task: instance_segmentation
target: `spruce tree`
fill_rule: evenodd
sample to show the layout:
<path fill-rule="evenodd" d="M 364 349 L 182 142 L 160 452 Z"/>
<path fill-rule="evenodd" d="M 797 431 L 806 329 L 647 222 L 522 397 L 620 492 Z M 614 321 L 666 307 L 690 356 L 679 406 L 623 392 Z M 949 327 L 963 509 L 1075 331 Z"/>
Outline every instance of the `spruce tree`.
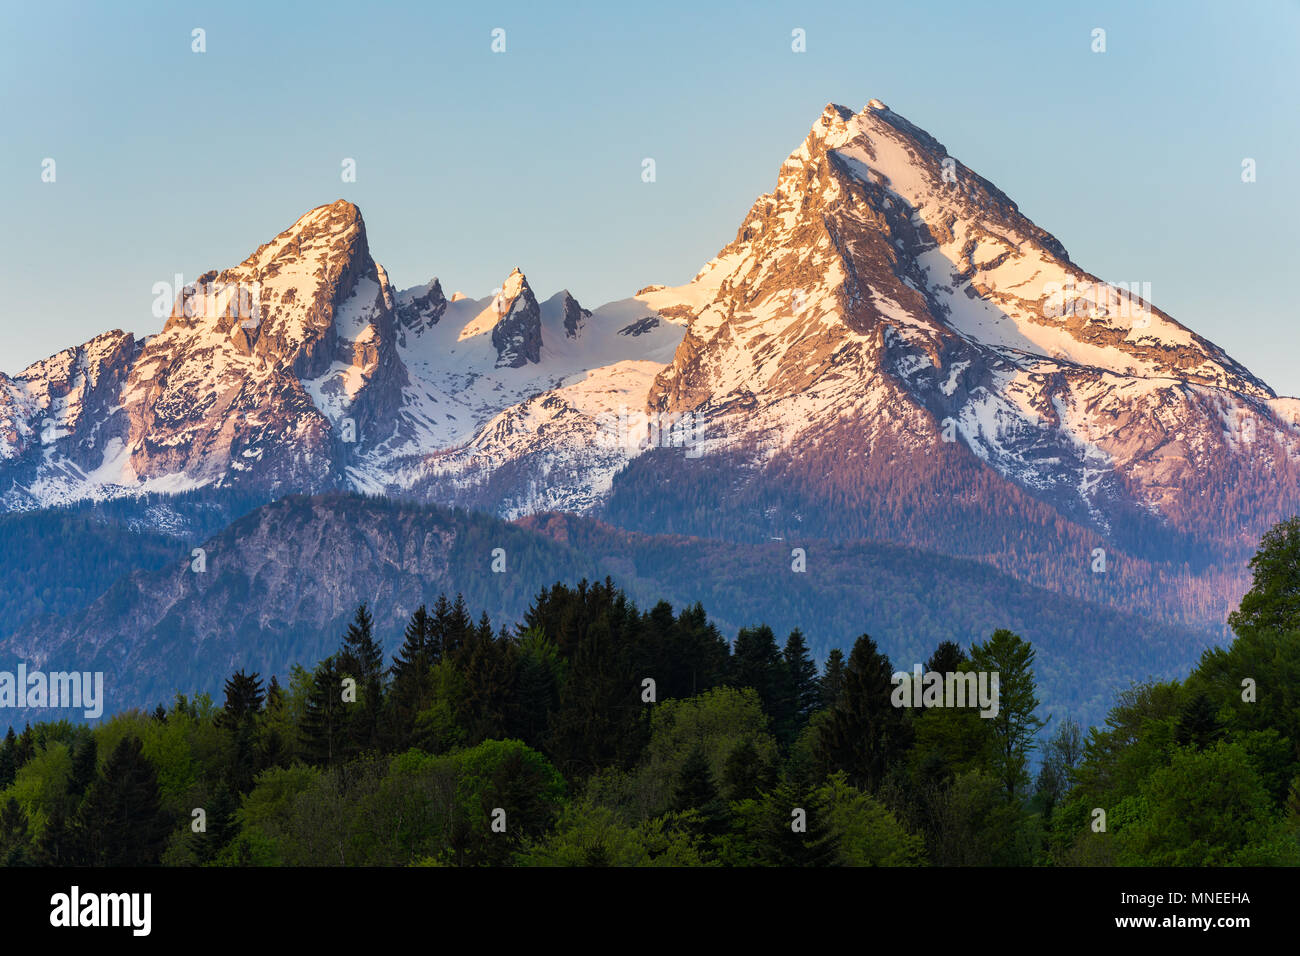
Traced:
<path fill-rule="evenodd" d="M 548 740 L 550 715 L 558 708 L 565 666 L 554 643 L 541 630 L 531 629 L 524 632 L 515 646 L 515 683 L 509 719 L 510 733 L 534 748 L 543 749 Z"/>
<path fill-rule="evenodd" d="M 1222 732 L 1213 703 L 1206 693 L 1200 692 L 1194 695 L 1182 709 L 1175 730 L 1175 742 L 1181 746 L 1191 746 L 1198 750 L 1203 750 L 1221 736 Z"/>
<path fill-rule="evenodd" d="M 466 603 L 462 594 L 458 593 L 451 607 L 446 624 L 442 653 L 444 659 L 455 657 L 459 655 L 471 633 L 473 625 Z"/>
<path fill-rule="evenodd" d="M 450 641 L 450 630 L 452 618 L 452 606 L 445 594 L 440 594 L 434 604 L 429 623 L 430 632 L 427 641 L 432 663 L 437 664 L 446 656 Z"/>
<path fill-rule="evenodd" d="M 780 729 L 787 712 L 786 688 L 788 683 L 785 665 L 770 627 L 763 625 L 755 628 L 743 628 L 739 631 L 734 645 L 732 659 L 732 684 L 738 688 L 751 687 L 758 695 L 764 712 Z"/>
<path fill-rule="evenodd" d="M 843 690 L 845 667 L 844 655 L 841 649 L 835 648 L 829 652 L 824 672 L 820 681 L 820 707 L 826 709 L 832 708 L 838 701 Z"/>
<path fill-rule="evenodd" d="M 17 739 L 11 725 L 8 730 L 0 747 L 0 791 L 12 785 L 16 779 L 17 765 L 16 749 Z"/>
<path fill-rule="evenodd" d="M 817 755 L 827 771 L 843 770 L 855 786 L 872 791 L 880 785 L 886 773 L 905 753 L 910 743 L 909 727 L 902 709 L 894 706 L 891 697 L 894 686 L 892 680 L 893 669 L 887 656 L 880 653 L 874 641 L 866 633 L 857 639 L 845 669 L 844 684 L 839 700 L 818 730 Z"/>
<path fill-rule="evenodd" d="M 96 774 L 98 753 L 96 740 L 92 734 L 86 734 L 74 750 L 73 755 L 72 770 L 68 782 L 68 793 L 77 803 L 81 800 Z"/>
<path fill-rule="evenodd" d="M 805 724 L 814 711 L 818 709 L 821 693 L 816 665 L 811 656 L 802 632 L 796 628 L 789 635 L 782 653 L 787 678 L 790 701 L 789 705 L 794 724 L 792 739 Z"/>
<path fill-rule="evenodd" d="M 267 687 L 265 703 L 263 711 L 265 718 L 260 729 L 260 737 L 257 766 L 259 771 L 272 767 L 287 765 L 289 758 L 289 740 L 286 740 L 286 731 L 292 731 L 286 698 L 276 676 L 273 675 Z"/>
<path fill-rule="evenodd" d="M 344 737 L 345 705 L 342 700 L 342 677 L 335 657 L 331 656 L 321 661 L 315 669 L 305 703 L 301 729 L 301 744 L 305 760 L 316 765 L 331 766 L 341 761 L 344 755 Z"/>
<path fill-rule="evenodd" d="M 626 766 L 639 754 L 646 738 L 639 677 L 632 664 L 631 646 L 639 625 L 636 610 L 609 580 L 592 586 L 583 580 L 575 590 L 558 585 L 540 597 L 525 619 L 528 627 L 542 627 L 548 635 L 556 632 L 569 635 L 560 646 L 567 662 L 567 673 L 558 708 L 551 720 L 551 753 L 558 767 L 569 776 L 585 775 L 610 766 Z"/>
<path fill-rule="evenodd" d="M 514 678 L 509 643 L 494 637 L 489 617 L 484 612 L 478 626 L 469 630 L 465 642 L 459 653 L 466 690 L 461 724 L 467 728 L 471 745 L 484 740 L 503 736 Z"/>
<path fill-rule="evenodd" d="M 57 801 L 53 806 L 47 819 L 43 830 L 35 845 L 35 859 L 38 865 L 46 867 L 76 866 L 87 865 L 88 861 L 77 840 L 62 801 Z"/>
<path fill-rule="evenodd" d="M 786 867 L 818 867 L 834 865 L 838 854 L 838 847 L 827 817 L 826 808 L 811 794 L 800 793 L 790 778 L 783 778 L 761 801 L 759 823 L 755 836 L 755 847 L 759 862 L 764 865 Z"/>
<path fill-rule="evenodd" d="M 101 774 L 93 781 L 77 814 L 76 826 L 79 841 L 85 849 L 88 862 L 95 866 L 147 866 L 158 864 L 169 834 L 169 822 L 162 809 L 156 774 L 152 765 L 143 755 L 141 741 L 135 737 L 126 737 L 121 740 L 106 761 Z"/>
<path fill-rule="evenodd" d="M 403 643 L 394 657 L 390 670 L 395 689 L 403 678 L 424 676 L 433 662 L 430 653 L 430 642 L 433 636 L 433 621 L 428 614 L 426 606 L 422 604 L 414 612 L 404 631 Z"/>
<path fill-rule="evenodd" d="M 348 752 L 355 753 L 379 747 L 379 717 L 382 705 L 383 655 L 382 647 L 373 637 L 373 620 L 364 602 L 358 608 L 353 621 L 349 626 L 338 655 L 338 665 L 341 676 L 353 678 L 357 683 L 358 699 L 354 704 L 347 705 L 347 718 L 345 722 L 345 736 Z"/>
<path fill-rule="evenodd" d="M 217 726 L 234 731 L 244 723 L 253 719 L 261 710 L 265 697 L 259 673 L 247 674 L 241 669 L 227 679 L 224 685 L 225 701 L 224 708 L 216 717 Z"/>
<path fill-rule="evenodd" d="M 940 643 L 925 665 L 926 671 L 943 674 L 962 672 L 966 665 L 966 656 L 960 645 L 954 642 L 946 640 Z"/>
<path fill-rule="evenodd" d="M 414 738 L 414 727 L 417 716 L 433 701 L 433 681 L 432 668 L 442 650 L 433 646 L 436 639 L 434 619 L 428 615 L 425 605 L 420 605 L 405 628 L 403 643 L 393 660 L 390 670 L 392 678 L 388 696 L 389 736 L 397 750 L 406 749 Z"/>
<path fill-rule="evenodd" d="M 752 740 L 746 737 L 734 746 L 724 762 L 722 780 L 723 790 L 727 799 L 731 801 L 739 801 L 757 797 L 770 782 L 766 767 L 762 764 L 759 753 Z"/>
<path fill-rule="evenodd" d="M 715 625 L 709 621 L 701 603 L 698 602 L 680 612 L 673 624 L 671 645 L 674 657 L 676 691 L 679 696 L 698 696 L 726 681 L 731 662 L 728 642 Z"/>
<path fill-rule="evenodd" d="M 680 812 L 694 810 L 696 814 L 693 829 L 697 836 L 707 840 L 721 836 L 727 831 L 729 824 L 727 809 L 715 786 L 707 757 L 702 746 L 697 742 L 688 754 L 680 772 L 672 805 L 673 810 Z"/>
<path fill-rule="evenodd" d="M 30 724 L 26 724 L 22 733 L 18 736 L 15 746 L 15 771 L 20 770 L 30 761 L 35 754 L 35 738 Z"/>
<path fill-rule="evenodd" d="M 0 863 L 7 867 L 22 866 L 30 862 L 29 832 L 27 815 L 14 797 L 10 797 L 0 808 Z"/>

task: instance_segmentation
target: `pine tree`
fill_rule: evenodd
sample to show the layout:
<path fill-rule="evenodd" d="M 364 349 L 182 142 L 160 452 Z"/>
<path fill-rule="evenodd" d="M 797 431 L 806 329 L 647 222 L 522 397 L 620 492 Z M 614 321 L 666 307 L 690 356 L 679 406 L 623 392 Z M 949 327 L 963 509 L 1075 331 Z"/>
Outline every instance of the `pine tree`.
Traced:
<path fill-rule="evenodd" d="M 143 755 L 141 741 L 135 737 L 122 738 L 107 760 L 102 772 L 92 783 L 78 812 L 76 824 L 79 841 L 85 848 L 89 864 L 97 866 L 145 866 L 158 864 L 169 833 L 169 823 L 162 809 L 156 775 L 153 767 Z"/>
<path fill-rule="evenodd" d="M 824 672 L 820 681 L 820 707 L 827 709 L 832 708 L 838 701 L 843 690 L 845 667 L 844 655 L 841 649 L 835 648 L 829 652 Z"/>
<path fill-rule="evenodd" d="M 909 728 L 902 709 L 892 705 L 893 670 L 888 657 L 880 653 L 874 641 L 865 633 L 857 639 L 845 670 L 844 685 L 839 700 L 819 729 L 817 747 L 819 759 L 828 771 L 843 770 L 855 786 L 871 791 L 879 786 L 888 770 L 906 751 L 910 743 Z"/>

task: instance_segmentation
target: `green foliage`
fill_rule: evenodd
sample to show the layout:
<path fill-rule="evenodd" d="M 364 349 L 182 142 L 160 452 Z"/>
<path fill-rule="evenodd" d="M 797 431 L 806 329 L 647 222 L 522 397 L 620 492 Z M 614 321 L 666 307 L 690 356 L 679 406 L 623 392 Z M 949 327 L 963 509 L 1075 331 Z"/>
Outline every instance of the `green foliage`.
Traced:
<path fill-rule="evenodd" d="M 1210 866 L 1300 863 L 1300 849 L 1243 748 L 1236 744 L 1221 742 L 1207 749 L 1181 748 L 1166 767 L 1157 768 L 1140 786 L 1136 818 L 1131 824 L 1116 829 L 1120 863 L 1131 865 L 1162 866 Z"/>
<path fill-rule="evenodd" d="M 832 841 L 838 848 L 838 863 L 847 866 L 916 866 L 925 864 L 924 841 L 906 829 L 889 809 L 872 796 L 852 787 L 843 772 L 837 772 L 816 792 L 815 801 L 826 812 Z"/>
<path fill-rule="evenodd" d="M 159 863 L 170 829 L 170 822 L 162 808 L 156 775 L 152 766 L 144 756 L 141 741 L 134 737 L 125 737 L 117 744 L 105 762 L 100 775 L 92 782 L 78 811 L 73 828 L 78 852 L 87 864 L 98 866 L 134 866 L 153 865 Z"/>
<path fill-rule="evenodd" d="M 15 800 L 25 815 L 34 834 L 39 835 L 43 830 L 47 821 L 57 808 L 67 811 L 71 805 L 67 795 L 69 782 L 72 777 L 73 762 L 66 743 L 51 740 L 47 745 L 40 747 L 33 757 L 24 763 L 17 773 L 14 783 L 0 794 L 0 801 Z"/>
<path fill-rule="evenodd" d="M 902 710 L 891 703 L 893 669 L 888 657 L 879 652 L 874 641 L 864 633 L 855 643 L 846 668 L 843 690 L 827 721 L 821 725 L 818 740 L 818 760 L 827 771 L 844 771 L 854 785 L 871 791 L 880 785 L 890 767 L 906 753 L 911 741 L 911 732 Z"/>
<path fill-rule="evenodd" d="M 638 823 L 627 823 L 615 810 L 584 798 L 567 807 L 561 814 L 553 831 L 542 838 L 529 841 L 520 852 L 517 862 L 526 866 L 649 866 L 698 866 L 704 864 L 689 814 L 668 814 Z"/>
<path fill-rule="evenodd" d="M 736 786 L 735 767 L 728 776 L 727 765 L 738 749 L 748 744 L 755 755 L 751 767 L 761 780 L 780 759 L 776 742 L 767 730 L 769 724 L 754 690 L 720 687 L 694 698 L 664 701 L 652 710 L 650 741 L 633 775 L 635 812 L 640 819 L 656 817 L 671 809 L 675 789 L 693 752 L 698 749 L 706 762 L 711 780 Z"/>
<path fill-rule="evenodd" d="M 1294 517 L 1276 525 L 1266 533 L 1257 552 L 1250 562 L 1253 578 L 1252 587 L 1242 599 L 1237 610 L 1229 615 L 1228 623 L 1237 634 L 1243 636 L 1259 631 L 1273 632 L 1300 631 L 1300 517 Z"/>
<path fill-rule="evenodd" d="M 485 614 L 474 625 L 464 599 L 439 599 L 413 616 L 392 666 L 386 670 L 367 608 L 359 609 L 337 652 L 309 669 L 293 667 L 287 688 L 239 669 L 225 682 L 224 705 L 178 695 L 170 709 L 114 714 L 93 730 L 61 721 L 9 732 L 0 744 L 0 861 L 13 865 L 568 865 L 912 866 L 917 865 L 1244 865 L 1300 863 L 1300 690 L 1300 634 L 1289 618 L 1292 529 L 1267 537 L 1234 645 L 1207 653 L 1186 681 L 1138 684 L 1121 693 L 1103 725 L 1088 732 L 1066 719 L 1047 742 L 1031 799 L 1028 766 L 1040 728 L 1032 646 L 1005 629 L 965 653 L 953 642 L 940 643 L 926 670 L 998 672 L 999 714 L 981 719 L 976 709 L 894 707 L 891 661 L 863 634 L 846 662 L 832 653 L 820 678 L 799 630 L 779 649 L 769 627 L 742 629 L 733 656 L 698 604 L 678 613 L 662 600 L 644 613 L 610 582 L 552 587 L 537 596 L 520 629 L 495 631 Z M 189 827 L 194 807 L 206 810 L 206 832 Z M 646 676 L 657 684 L 655 701 L 640 698 Z M 358 681 L 355 701 L 342 694 L 344 676 Z"/>
<path fill-rule="evenodd" d="M 999 675 L 998 713 L 988 719 L 992 739 L 992 759 L 996 774 L 1001 781 L 1008 797 L 1014 799 L 1024 794 L 1029 782 L 1028 768 L 1030 752 L 1036 747 L 1035 738 L 1044 723 L 1036 712 L 1039 704 L 1033 671 L 1035 653 L 1031 645 L 1009 630 L 999 629 L 985 643 L 973 645 L 970 654 L 970 666 L 973 671 Z"/>

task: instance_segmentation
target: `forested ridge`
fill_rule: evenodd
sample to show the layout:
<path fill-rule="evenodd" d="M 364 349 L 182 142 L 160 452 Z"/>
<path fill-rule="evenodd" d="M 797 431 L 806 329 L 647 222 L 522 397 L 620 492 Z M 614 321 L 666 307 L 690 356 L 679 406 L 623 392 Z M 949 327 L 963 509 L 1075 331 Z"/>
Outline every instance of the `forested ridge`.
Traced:
<path fill-rule="evenodd" d="M 1045 712 L 1038 699 L 1033 646 L 1005 628 L 965 648 L 945 640 L 929 655 L 926 671 L 1000 674 L 999 710 L 986 719 L 973 707 L 898 708 L 891 676 L 899 669 L 865 633 L 817 667 L 799 630 L 780 638 L 764 625 L 743 628 L 730 643 L 699 606 L 640 608 L 610 580 L 542 590 L 517 625 L 501 628 L 458 598 L 442 598 L 412 614 L 400 646 L 385 650 L 375 637 L 371 608 L 360 606 L 334 655 L 280 678 L 238 671 L 226 679 L 221 705 L 202 695 L 114 716 L 93 729 L 63 721 L 10 729 L 0 746 L 0 859 L 8 865 L 1016 865 L 1237 865 L 1300 864 L 1300 519 L 1293 518 L 1268 532 L 1251 564 L 1253 584 L 1228 622 L 1237 636 L 1231 646 L 1207 651 L 1185 680 L 1135 684 L 1120 696 L 1103 725 L 1087 730 Z"/>

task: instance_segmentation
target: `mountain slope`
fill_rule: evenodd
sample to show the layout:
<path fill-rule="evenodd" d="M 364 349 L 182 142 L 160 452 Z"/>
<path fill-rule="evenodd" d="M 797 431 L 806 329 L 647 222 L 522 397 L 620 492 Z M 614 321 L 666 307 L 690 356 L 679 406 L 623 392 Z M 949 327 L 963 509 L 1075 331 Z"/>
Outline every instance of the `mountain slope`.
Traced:
<path fill-rule="evenodd" d="M 679 300 L 693 316 L 672 364 L 659 375 L 647 399 L 650 410 L 704 415 L 716 449 L 752 444 L 766 455 L 828 439 L 849 418 L 862 430 L 843 452 L 870 456 L 883 444 L 892 455 L 925 456 L 947 440 L 960 442 L 1004 477 L 1044 500 L 1069 518 L 1107 533 L 1138 511 L 1188 531 L 1205 531 L 1209 520 L 1240 523 L 1239 503 L 1189 501 L 1187 492 L 1207 476 L 1227 476 L 1240 466 L 1280 488 L 1289 508 L 1297 501 L 1300 438 L 1293 401 L 1281 399 L 1219 348 L 1189 331 L 1150 304 L 1077 268 L 1057 240 L 1023 217 L 1004 193 L 948 156 L 942 145 L 876 100 L 859 114 L 832 104 L 782 168 L 775 191 L 757 200 L 733 241 L 684 289 L 658 291 L 648 301 L 664 308 Z M 1251 522 L 1250 536 L 1280 511 L 1259 500 L 1268 513 Z"/>
<path fill-rule="evenodd" d="M 237 667 L 284 676 L 293 663 L 310 663 L 334 651 L 357 603 L 368 601 L 389 655 L 395 652 L 402 628 L 414 608 L 444 592 L 463 592 L 471 608 L 489 610 L 496 624 L 514 624 L 537 592 L 555 582 L 612 576 L 646 607 L 663 598 L 679 607 L 699 601 L 730 637 L 739 627 L 766 622 L 782 633 L 800 626 L 819 657 L 868 630 L 902 668 L 923 660 L 945 638 L 967 644 L 1007 625 L 1035 642 L 1046 701 L 1071 712 L 1099 717 L 1113 690 L 1135 673 L 1168 672 L 1185 665 L 1206 642 L 1199 636 L 1033 588 L 982 565 L 899 547 L 857 543 L 807 542 L 808 573 L 794 572 L 789 546 L 778 541 L 741 549 L 719 541 L 625 532 L 589 519 L 548 513 L 511 524 L 479 514 L 350 495 L 329 494 L 313 497 L 289 496 L 255 510 L 204 542 L 205 569 L 198 573 L 187 558 L 125 575 L 85 608 L 63 617 L 30 621 L 0 642 L 0 670 L 13 670 L 20 659 L 30 668 L 104 671 L 108 712 L 170 700 L 175 691 L 218 693 L 221 680 Z M 1102 662 L 1081 672 L 1076 662 L 1087 655 Z M 505 560 L 503 573 L 491 570 L 497 557 Z"/>

